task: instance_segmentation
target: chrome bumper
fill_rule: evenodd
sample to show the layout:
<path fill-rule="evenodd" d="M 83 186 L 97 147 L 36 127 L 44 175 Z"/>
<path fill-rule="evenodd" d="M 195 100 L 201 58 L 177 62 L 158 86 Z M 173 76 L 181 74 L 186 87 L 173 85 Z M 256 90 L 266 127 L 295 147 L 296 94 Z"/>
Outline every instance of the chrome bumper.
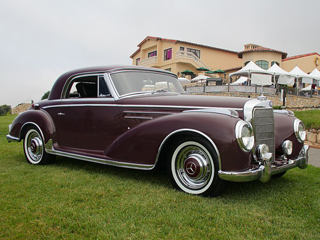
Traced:
<path fill-rule="evenodd" d="M 8 134 L 9 135 L 6 135 L 7 140 L 9 143 L 12 142 L 19 142 L 22 140 L 20 138 L 14 137 Z"/>
<path fill-rule="evenodd" d="M 273 165 L 270 161 L 271 157 L 268 159 L 262 159 L 261 161 L 262 163 L 259 168 L 245 171 L 241 172 L 219 171 L 218 173 L 220 178 L 224 180 L 236 182 L 244 182 L 251 181 L 259 179 L 263 182 L 266 182 L 270 180 L 271 176 L 288 170 L 293 168 L 298 167 L 302 169 L 306 168 L 308 164 L 308 154 L 309 146 L 305 144 L 300 152 L 298 158 L 293 160 L 288 160 L 288 163 L 281 166 L 277 166 Z"/>

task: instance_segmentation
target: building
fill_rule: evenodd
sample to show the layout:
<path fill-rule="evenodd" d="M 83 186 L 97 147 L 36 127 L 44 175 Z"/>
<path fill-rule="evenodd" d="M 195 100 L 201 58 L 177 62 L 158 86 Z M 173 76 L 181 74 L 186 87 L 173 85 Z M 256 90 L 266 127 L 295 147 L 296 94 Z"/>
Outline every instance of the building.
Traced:
<path fill-rule="evenodd" d="M 225 72 L 224 78 L 230 73 L 237 71 L 251 61 L 255 62 L 257 65 L 266 70 L 274 64 L 278 64 L 283 69 L 289 72 L 298 65 L 300 69 L 308 74 L 316 68 L 320 69 L 320 55 L 317 53 L 312 53 L 291 57 L 287 57 L 287 53 L 285 52 L 264 47 L 254 44 L 246 44 L 243 51 L 239 52 L 188 42 L 184 41 L 147 36 L 142 42 L 138 44 L 138 48 L 131 56 L 134 65 L 139 65 L 159 68 L 173 72 L 179 76 L 183 76 L 182 72 L 188 70 L 194 73 L 193 76 L 204 73 L 196 68 L 203 68 L 214 71 L 220 69 Z"/>
<path fill-rule="evenodd" d="M 170 71 L 180 76 L 183 71 L 187 70 L 192 71 L 195 75 L 202 72 L 195 69 L 200 68 L 204 68 L 210 70 L 236 68 L 242 65 L 242 60 L 238 58 L 238 52 L 208 46 L 189 42 L 148 36 L 142 42 L 138 44 L 138 50 L 136 51 L 130 56 L 133 61 L 133 65 L 139 65 L 159 68 Z"/>

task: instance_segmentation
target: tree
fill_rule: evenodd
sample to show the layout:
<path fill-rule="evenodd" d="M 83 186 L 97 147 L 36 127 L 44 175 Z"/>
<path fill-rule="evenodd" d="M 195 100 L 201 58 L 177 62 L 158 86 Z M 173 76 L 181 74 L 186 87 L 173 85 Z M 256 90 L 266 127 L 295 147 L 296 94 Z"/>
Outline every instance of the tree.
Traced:
<path fill-rule="evenodd" d="M 1 105 L 0 108 L 0 116 L 4 116 L 11 110 L 11 106 L 5 105 Z"/>
<path fill-rule="evenodd" d="M 50 93 L 50 91 L 48 91 L 42 96 L 41 100 L 47 99 Z"/>

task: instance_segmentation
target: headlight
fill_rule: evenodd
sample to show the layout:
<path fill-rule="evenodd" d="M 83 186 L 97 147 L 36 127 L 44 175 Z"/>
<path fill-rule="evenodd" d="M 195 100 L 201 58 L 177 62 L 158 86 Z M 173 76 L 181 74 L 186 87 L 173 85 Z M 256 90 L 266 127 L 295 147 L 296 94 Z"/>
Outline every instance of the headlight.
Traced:
<path fill-rule="evenodd" d="M 298 141 L 301 143 L 303 143 L 304 142 L 306 138 L 306 134 L 305 127 L 301 120 L 297 119 L 295 119 L 294 124 L 294 131 Z"/>
<path fill-rule="evenodd" d="M 251 151 L 254 145 L 254 141 L 253 130 L 251 124 L 247 122 L 243 121 L 238 121 L 236 125 L 235 133 L 236 135 L 237 141 L 240 147 L 244 152 L 248 152 Z"/>

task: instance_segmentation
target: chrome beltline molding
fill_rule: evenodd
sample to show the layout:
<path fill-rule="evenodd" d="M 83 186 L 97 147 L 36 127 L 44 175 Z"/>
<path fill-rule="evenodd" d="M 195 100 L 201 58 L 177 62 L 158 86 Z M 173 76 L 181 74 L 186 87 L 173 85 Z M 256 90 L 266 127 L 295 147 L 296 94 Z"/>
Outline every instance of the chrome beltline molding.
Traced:
<path fill-rule="evenodd" d="M 169 105 L 137 105 L 131 104 L 125 105 L 127 104 L 122 105 L 112 104 L 93 104 L 87 103 L 89 104 L 69 104 L 63 105 L 45 106 L 41 107 L 44 109 L 54 108 L 69 107 L 86 107 L 90 106 L 97 107 L 114 107 L 127 108 L 125 107 L 132 108 L 163 108 L 182 109 L 180 108 L 187 109 L 215 109 L 214 107 L 196 106 L 189 106 Z M 220 107 L 219 107 L 217 109 L 238 110 L 243 110 L 240 108 Z M 210 111 L 213 112 L 219 113 L 218 112 L 222 113 L 222 111 Z M 155 112 L 155 113 L 160 114 L 159 112 Z M 152 113 L 154 112 L 149 112 Z"/>

